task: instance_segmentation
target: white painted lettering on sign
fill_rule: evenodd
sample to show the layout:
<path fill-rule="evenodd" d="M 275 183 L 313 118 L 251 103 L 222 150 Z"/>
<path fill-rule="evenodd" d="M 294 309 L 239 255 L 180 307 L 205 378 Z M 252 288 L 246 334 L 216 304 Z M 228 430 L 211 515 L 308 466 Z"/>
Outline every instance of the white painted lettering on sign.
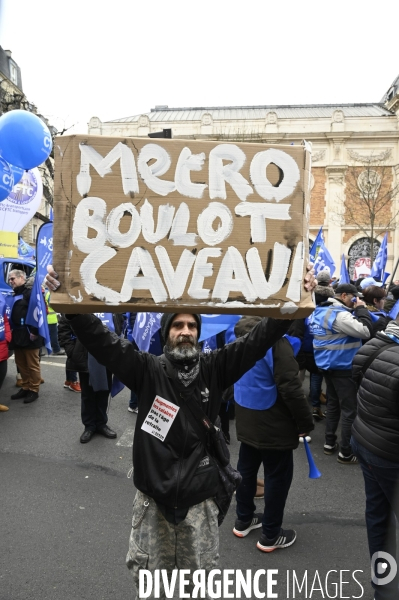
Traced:
<path fill-rule="evenodd" d="M 140 296 L 139 290 L 147 290 L 156 304 L 188 297 L 194 301 L 225 303 L 233 297 L 247 304 L 265 300 L 276 294 L 287 284 L 286 298 L 294 303 L 301 301 L 304 251 L 302 228 L 297 228 L 291 243 L 269 242 L 278 221 L 296 226 L 290 198 L 297 188 L 301 173 L 296 160 L 283 150 L 272 148 L 256 153 L 250 161 L 243 150 L 235 144 L 218 144 L 210 149 L 208 156 L 203 152 L 195 154 L 185 145 L 174 159 L 175 170 L 173 175 L 171 156 L 167 149 L 156 143 L 144 144 L 137 152 L 137 161 L 133 152 L 125 143 L 119 142 L 104 157 L 86 143 L 79 144 L 81 159 L 76 185 L 82 200 L 77 204 L 72 227 L 72 240 L 75 247 L 85 255 L 79 267 L 80 277 L 86 293 L 110 304 L 116 305 Z M 108 207 L 103 198 L 89 195 L 91 185 L 90 166 L 103 178 L 112 172 L 119 160 L 123 194 L 130 196 L 129 201 Z M 99 281 L 98 271 L 125 248 L 129 248 L 129 258 L 123 253 L 126 267 L 120 289 L 115 290 Z M 279 181 L 273 184 L 269 181 L 267 171 L 270 164 L 278 169 Z M 174 194 L 170 200 L 159 204 L 153 194 L 163 197 Z M 206 182 L 193 181 L 195 172 L 202 172 Z M 240 172 L 246 164 L 247 180 Z M 245 231 L 244 243 L 240 245 L 241 231 Z M 237 204 L 231 201 L 232 195 L 237 197 Z M 207 278 L 213 278 L 213 284 L 207 283 Z M 176 252 L 178 246 L 182 246 L 181 252 Z M 208 157 L 208 169 L 204 167 Z M 225 201 L 229 194 L 229 206 Z"/>

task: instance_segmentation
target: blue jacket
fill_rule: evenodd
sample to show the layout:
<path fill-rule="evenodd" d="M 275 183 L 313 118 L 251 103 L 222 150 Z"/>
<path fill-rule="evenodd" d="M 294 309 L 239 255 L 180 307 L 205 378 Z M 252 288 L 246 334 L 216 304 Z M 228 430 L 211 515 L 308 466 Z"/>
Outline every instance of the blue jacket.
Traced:
<path fill-rule="evenodd" d="M 326 370 L 350 370 L 354 356 L 362 345 L 361 339 L 349 336 L 343 333 L 338 333 L 333 330 L 333 326 L 339 312 L 346 311 L 345 306 L 329 305 L 319 305 L 309 318 L 309 327 L 314 336 L 314 355 L 316 364 L 319 369 Z"/>
<path fill-rule="evenodd" d="M 255 410 L 267 410 L 275 404 L 277 397 L 277 388 L 274 377 L 274 367 L 273 350 L 271 347 L 262 359 L 257 362 L 253 368 L 234 384 L 234 398 L 236 403 L 243 407 Z M 285 335 L 284 337 L 289 341 L 293 349 L 294 355 L 296 355 L 300 347 L 300 339 Z M 226 342 L 229 343 L 236 339 L 233 328 L 226 331 Z"/>

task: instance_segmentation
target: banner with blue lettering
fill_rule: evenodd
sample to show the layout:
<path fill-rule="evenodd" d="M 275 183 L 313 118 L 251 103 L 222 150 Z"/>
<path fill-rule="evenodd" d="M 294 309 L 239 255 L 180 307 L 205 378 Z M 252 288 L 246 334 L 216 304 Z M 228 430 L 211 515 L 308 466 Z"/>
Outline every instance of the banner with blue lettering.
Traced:
<path fill-rule="evenodd" d="M 47 313 L 45 301 L 42 291 L 38 274 L 38 272 L 35 277 L 29 303 L 28 310 L 25 321 L 26 325 L 35 327 L 38 329 L 39 335 L 43 337 L 48 354 L 51 354 L 52 350 L 47 319 Z"/>
<path fill-rule="evenodd" d="M 140 351 L 148 352 L 151 344 L 151 340 L 154 335 L 161 327 L 161 318 L 163 313 L 137 313 L 137 314 L 133 330 L 133 338 L 137 345 Z"/>
<path fill-rule="evenodd" d="M 38 233 L 36 247 L 36 265 L 37 273 L 36 278 L 37 276 L 41 285 L 47 273 L 47 266 L 53 263 L 53 224 L 51 221 L 50 223 L 46 223 L 41 226 Z"/>
<path fill-rule="evenodd" d="M 92 313 L 101 320 L 104 326 L 106 326 L 110 331 L 114 332 L 115 330 L 112 313 Z"/>

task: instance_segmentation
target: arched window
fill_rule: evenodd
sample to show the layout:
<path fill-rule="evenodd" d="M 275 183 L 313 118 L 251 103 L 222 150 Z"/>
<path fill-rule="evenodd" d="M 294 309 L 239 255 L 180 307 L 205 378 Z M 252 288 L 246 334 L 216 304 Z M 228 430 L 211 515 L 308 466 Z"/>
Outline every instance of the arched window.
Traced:
<path fill-rule="evenodd" d="M 348 270 L 351 278 L 355 280 L 364 275 L 369 275 L 371 268 L 370 238 L 363 237 L 357 240 L 352 244 L 348 252 L 349 262 Z M 373 256 L 376 257 L 380 244 L 379 240 L 374 239 L 373 248 Z"/>

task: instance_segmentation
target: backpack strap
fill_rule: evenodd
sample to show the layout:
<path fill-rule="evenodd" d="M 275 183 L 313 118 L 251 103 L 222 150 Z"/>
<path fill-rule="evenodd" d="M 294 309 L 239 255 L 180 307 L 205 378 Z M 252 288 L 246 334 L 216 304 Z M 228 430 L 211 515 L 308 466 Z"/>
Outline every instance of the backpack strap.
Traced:
<path fill-rule="evenodd" d="M 367 370 L 375 359 L 385 350 L 390 351 L 395 349 L 397 345 L 395 341 L 389 341 L 383 346 L 374 351 L 367 359 L 364 364 L 359 374 L 357 379 L 358 387 L 360 387 L 363 378 Z M 390 347 L 387 348 L 387 346 L 391 346 Z M 390 345 L 394 344 L 395 346 Z"/>

